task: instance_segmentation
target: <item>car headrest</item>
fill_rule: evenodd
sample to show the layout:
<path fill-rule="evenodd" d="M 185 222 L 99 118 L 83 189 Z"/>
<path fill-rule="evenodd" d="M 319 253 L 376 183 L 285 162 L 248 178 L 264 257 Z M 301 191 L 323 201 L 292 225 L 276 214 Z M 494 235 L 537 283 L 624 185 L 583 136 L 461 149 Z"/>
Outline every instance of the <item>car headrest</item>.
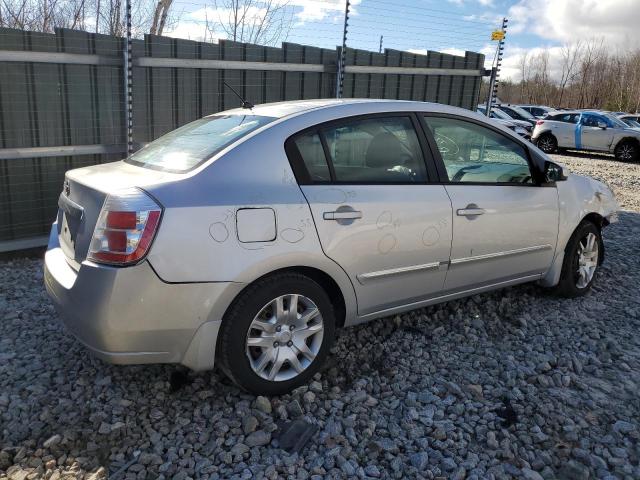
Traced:
<path fill-rule="evenodd" d="M 384 132 L 376 135 L 369 144 L 366 154 L 366 163 L 369 168 L 382 168 L 402 164 L 401 158 L 404 150 L 402 144 L 396 136 L 392 133 Z"/>

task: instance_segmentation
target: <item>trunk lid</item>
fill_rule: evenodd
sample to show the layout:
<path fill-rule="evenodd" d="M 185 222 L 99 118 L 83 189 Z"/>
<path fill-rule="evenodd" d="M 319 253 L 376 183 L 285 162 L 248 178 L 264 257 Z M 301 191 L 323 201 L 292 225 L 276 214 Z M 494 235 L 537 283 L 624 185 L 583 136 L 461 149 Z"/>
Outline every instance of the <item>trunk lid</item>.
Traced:
<path fill-rule="evenodd" d="M 135 187 L 144 188 L 153 185 L 174 181 L 185 177 L 185 175 L 163 172 L 140 167 L 120 161 L 71 170 L 66 173 L 63 188 L 58 201 L 58 236 L 60 245 L 71 265 L 77 270 L 87 255 L 96 223 L 106 197 L 124 188 Z"/>

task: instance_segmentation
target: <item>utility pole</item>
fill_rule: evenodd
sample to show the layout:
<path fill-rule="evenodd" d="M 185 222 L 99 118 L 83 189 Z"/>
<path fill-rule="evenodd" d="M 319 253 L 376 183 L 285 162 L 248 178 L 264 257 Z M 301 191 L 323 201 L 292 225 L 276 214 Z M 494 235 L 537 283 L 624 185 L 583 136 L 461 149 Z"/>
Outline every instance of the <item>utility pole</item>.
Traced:
<path fill-rule="evenodd" d="M 336 98 L 342 98 L 343 91 L 344 75 L 344 71 L 346 56 L 347 32 L 348 28 L 348 24 L 350 9 L 350 0 L 345 0 L 345 10 L 343 32 L 343 40 L 339 58 L 338 65 L 336 87 Z"/>
<path fill-rule="evenodd" d="M 132 29 L 131 25 L 132 21 L 131 12 L 131 0 L 126 0 L 126 10 L 125 14 L 126 28 L 126 36 L 124 52 L 124 65 L 123 67 L 125 83 L 124 95 L 125 99 L 125 119 L 127 143 L 127 157 L 133 153 L 133 131 L 132 76 Z"/>
<path fill-rule="evenodd" d="M 382 53 L 383 39 L 383 35 L 380 36 L 379 49 L 379 53 Z"/>
<path fill-rule="evenodd" d="M 505 39 L 508 19 L 503 17 L 501 29 L 502 34 L 498 43 L 493 67 L 492 68 L 490 79 L 488 95 L 486 106 L 486 116 L 489 117 L 497 96 L 500 69 L 503 56 Z"/>

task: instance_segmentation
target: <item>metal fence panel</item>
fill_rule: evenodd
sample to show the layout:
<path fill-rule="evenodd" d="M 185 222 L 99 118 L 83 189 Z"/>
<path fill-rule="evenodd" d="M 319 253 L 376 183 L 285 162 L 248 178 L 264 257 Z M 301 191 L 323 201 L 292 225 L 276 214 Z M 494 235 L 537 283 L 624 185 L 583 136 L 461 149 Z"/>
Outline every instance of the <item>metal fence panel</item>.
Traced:
<path fill-rule="evenodd" d="M 46 234 L 55 215 L 57 200 L 66 169 L 121 159 L 121 153 L 98 153 L 126 151 L 123 38 L 64 29 L 52 34 L 0 28 L 0 211 L 0 252 L 4 245 L 16 245 L 16 240 L 38 237 Z M 194 119 L 239 105 L 239 99 L 223 82 L 227 83 L 254 104 L 276 101 L 335 97 L 338 50 L 286 43 L 280 48 L 221 40 L 216 44 L 149 35 L 133 41 L 133 125 L 134 143 L 143 144 Z M 343 96 L 436 101 L 472 108 L 477 104 L 484 56 L 470 51 L 461 57 L 431 52 L 425 55 L 388 49 L 381 53 L 347 48 L 345 67 L 453 68 L 465 70 L 464 75 L 436 75 L 421 71 L 387 73 L 383 70 L 345 72 Z M 223 61 L 214 65 L 201 65 L 200 60 Z M 162 59 L 175 59 L 171 65 Z"/>

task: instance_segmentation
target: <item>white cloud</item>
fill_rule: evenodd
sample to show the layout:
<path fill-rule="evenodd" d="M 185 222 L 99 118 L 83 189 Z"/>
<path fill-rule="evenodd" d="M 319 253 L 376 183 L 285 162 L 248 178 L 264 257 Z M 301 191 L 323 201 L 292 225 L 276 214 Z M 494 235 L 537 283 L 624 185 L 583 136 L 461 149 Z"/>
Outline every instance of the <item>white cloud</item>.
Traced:
<path fill-rule="evenodd" d="M 345 5 L 342 0 L 328 0 L 324 1 L 320 0 L 291 0 L 290 5 L 302 8 L 296 14 L 296 18 L 301 22 L 315 22 L 324 20 L 328 16 L 332 16 L 343 17 Z"/>
<path fill-rule="evenodd" d="M 483 6 L 492 6 L 494 2 L 494 0 L 473 0 Z M 466 3 L 469 3 L 469 0 L 447 0 L 450 3 L 460 6 L 464 5 L 466 1 Z"/>
<path fill-rule="evenodd" d="M 210 40 L 210 35 L 207 31 L 205 23 L 200 21 L 194 20 L 182 19 L 169 31 L 164 31 L 163 36 L 197 41 L 205 41 Z M 216 31 L 216 38 L 225 38 L 223 31 L 218 35 Z"/>
<path fill-rule="evenodd" d="M 509 9 L 508 17 L 510 21 L 508 33 L 532 33 L 544 39 L 564 43 L 594 38 L 603 38 L 606 44 L 614 48 L 636 48 L 640 46 L 640 3 L 636 0 L 521 0 Z"/>

